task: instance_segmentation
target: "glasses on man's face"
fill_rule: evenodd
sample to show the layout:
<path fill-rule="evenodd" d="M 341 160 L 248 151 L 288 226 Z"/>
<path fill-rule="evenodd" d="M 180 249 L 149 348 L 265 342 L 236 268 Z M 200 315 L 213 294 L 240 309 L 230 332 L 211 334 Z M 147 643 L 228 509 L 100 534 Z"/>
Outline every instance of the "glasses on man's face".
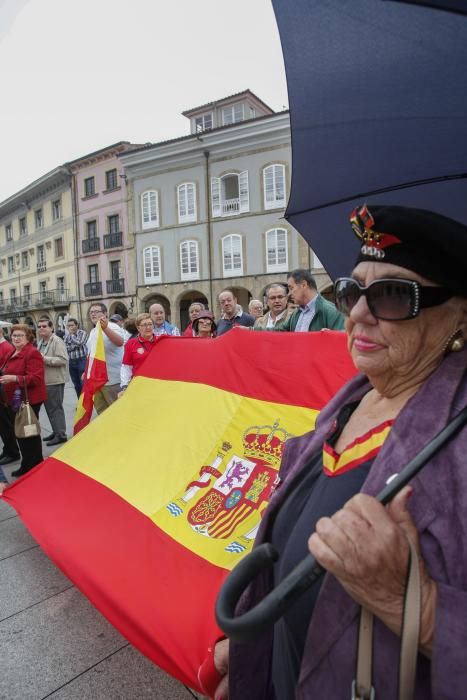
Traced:
<path fill-rule="evenodd" d="M 38 329 L 45 329 L 49 327 L 46 325 L 38 325 Z"/>
<path fill-rule="evenodd" d="M 424 286 L 413 280 L 397 279 L 382 279 L 376 280 L 365 287 L 360 285 L 354 278 L 338 278 L 335 283 L 336 306 L 344 315 L 349 316 L 352 310 L 358 302 L 361 296 L 365 296 L 369 310 L 376 319 L 393 321 L 400 320 L 407 320 L 416 317 L 421 309 L 440 305 L 453 296 L 451 292 L 445 288 L 430 286 Z"/>
<path fill-rule="evenodd" d="M 90 310 L 90 315 L 103 314 L 105 313 L 102 310 L 98 309 L 96 310 Z"/>

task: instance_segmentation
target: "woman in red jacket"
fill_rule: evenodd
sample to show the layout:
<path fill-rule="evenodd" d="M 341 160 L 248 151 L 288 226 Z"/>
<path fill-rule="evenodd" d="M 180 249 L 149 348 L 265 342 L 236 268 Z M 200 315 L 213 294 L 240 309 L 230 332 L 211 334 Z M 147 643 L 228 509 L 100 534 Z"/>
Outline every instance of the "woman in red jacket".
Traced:
<path fill-rule="evenodd" d="M 18 459 L 21 452 L 21 463 L 20 468 L 12 472 L 12 476 L 21 476 L 43 460 L 41 436 L 17 439 L 14 432 L 15 411 L 19 408 L 18 404 L 21 399 L 18 388 L 25 399 L 25 386 L 29 402 L 37 417 L 41 406 L 47 395 L 44 376 L 44 362 L 42 356 L 33 345 L 33 334 L 29 326 L 21 324 L 12 325 L 11 336 L 13 348 L 12 353 L 1 369 L 0 384 L 1 389 L 0 412 L 0 436 L 3 440 L 4 448 L 0 460 L 0 465 L 7 464 Z"/>

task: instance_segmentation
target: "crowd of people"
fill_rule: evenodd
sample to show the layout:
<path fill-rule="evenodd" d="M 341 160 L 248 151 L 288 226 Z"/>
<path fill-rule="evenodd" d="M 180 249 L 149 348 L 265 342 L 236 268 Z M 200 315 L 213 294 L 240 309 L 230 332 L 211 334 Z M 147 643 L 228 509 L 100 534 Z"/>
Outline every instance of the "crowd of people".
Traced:
<path fill-rule="evenodd" d="M 89 308 L 89 317 L 93 327 L 89 334 L 81 326 L 76 318 L 67 318 L 66 333 L 54 329 L 53 323 L 46 317 L 40 317 L 37 326 L 37 338 L 29 325 L 15 324 L 10 327 L 10 342 L 4 338 L 0 328 L 0 436 L 3 442 L 3 450 L 0 456 L 0 494 L 8 483 L 2 467 L 21 458 L 20 467 L 12 472 L 12 476 L 21 476 L 43 460 L 41 436 L 17 440 L 14 433 L 15 413 L 26 396 L 38 417 L 42 404 L 50 423 L 52 432 L 42 439 L 48 447 L 67 442 L 67 428 L 63 404 L 65 385 L 70 376 L 77 398 L 81 394 L 87 357 L 96 340 L 97 324 L 102 328 L 108 380 L 94 396 L 94 404 L 97 414 L 101 413 L 123 394 L 137 369 L 154 346 L 155 341 L 160 335 L 180 336 L 180 330 L 167 320 L 164 307 L 158 303 L 152 304 L 147 312 L 125 321 L 119 313 L 109 316 L 106 305 L 97 301 Z M 200 302 L 193 302 L 188 309 L 189 322 L 183 333 L 183 337 L 212 338 L 222 335 L 236 326 L 253 330 L 284 331 L 305 331 L 326 328 L 343 328 L 343 318 L 333 305 L 318 294 L 315 280 L 307 270 L 296 270 L 290 273 L 287 283 L 271 283 L 265 290 L 266 307 L 261 300 L 251 299 L 247 313 L 240 306 L 233 289 L 227 288 L 220 293 L 218 299 L 221 314 L 219 319 Z"/>

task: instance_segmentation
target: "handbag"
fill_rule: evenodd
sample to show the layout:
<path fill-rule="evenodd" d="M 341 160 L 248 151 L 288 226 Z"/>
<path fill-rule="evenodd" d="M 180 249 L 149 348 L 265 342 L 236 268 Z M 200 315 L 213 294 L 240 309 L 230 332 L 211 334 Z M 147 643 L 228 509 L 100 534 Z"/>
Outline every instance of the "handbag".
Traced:
<path fill-rule="evenodd" d="M 35 437 L 41 434 L 39 421 L 34 411 L 30 405 L 28 399 L 26 383 L 24 386 L 24 398 L 18 411 L 15 416 L 14 427 L 15 436 L 21 439 Z"/>

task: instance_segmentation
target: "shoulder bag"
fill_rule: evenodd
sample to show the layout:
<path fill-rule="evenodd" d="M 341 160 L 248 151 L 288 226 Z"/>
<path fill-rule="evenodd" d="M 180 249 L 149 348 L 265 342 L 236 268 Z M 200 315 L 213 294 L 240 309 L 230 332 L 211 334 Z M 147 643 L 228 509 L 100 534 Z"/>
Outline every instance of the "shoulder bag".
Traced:
<path fill-rule="evenodd" d="M 40 435 L 40 424 L 38 419 L 28 400 L 27 387 L 24 383 L 24 399 L 15 417 L 14 426 L 15 436 L 21 439 L 35 437 Z"/>

